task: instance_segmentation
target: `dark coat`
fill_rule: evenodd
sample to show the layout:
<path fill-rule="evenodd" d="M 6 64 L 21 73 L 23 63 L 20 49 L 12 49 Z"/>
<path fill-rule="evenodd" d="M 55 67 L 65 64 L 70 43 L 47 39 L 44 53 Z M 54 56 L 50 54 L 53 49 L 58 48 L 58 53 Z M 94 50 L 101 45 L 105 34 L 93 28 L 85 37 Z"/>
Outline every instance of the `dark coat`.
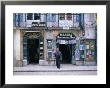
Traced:
<path fill-rule="evenodd" d="M 57 68 L 60 68 L 60 64 L 61 52 L 60 51 L 56 51 L 55 54 L 56 60 L 56 64 Z"/>

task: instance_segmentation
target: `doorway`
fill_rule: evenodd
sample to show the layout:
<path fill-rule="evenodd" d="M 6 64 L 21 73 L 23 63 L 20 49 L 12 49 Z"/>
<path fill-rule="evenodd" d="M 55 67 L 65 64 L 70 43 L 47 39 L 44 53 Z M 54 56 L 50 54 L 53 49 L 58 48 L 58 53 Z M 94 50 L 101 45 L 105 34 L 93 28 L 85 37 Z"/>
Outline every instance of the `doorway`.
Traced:
<path fill-rule="evenodd" d="M 29 65 L 30 64 L 34 64 L 39 63 L 39 39 L 34 38 L 32 39 L 27 39 L 27 46 L 28 60 Z"/>
<path fill-rule="evenodd" d="M 72 60 L 72 44 L 59 44 L 59 50 L 61 51 L 62 55 L 62 62 L 60 63 L 66 64 L 70 64 Z"/>

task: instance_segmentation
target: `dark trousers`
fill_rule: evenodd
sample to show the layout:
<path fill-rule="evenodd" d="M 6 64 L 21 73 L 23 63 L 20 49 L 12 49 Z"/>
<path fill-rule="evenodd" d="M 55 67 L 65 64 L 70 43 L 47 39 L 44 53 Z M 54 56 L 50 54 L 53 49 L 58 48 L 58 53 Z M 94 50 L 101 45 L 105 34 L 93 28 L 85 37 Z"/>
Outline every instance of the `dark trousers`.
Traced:
<path fill-rule="evenodd" d="M 56 58 L 56 64 L 57 68 L 60 68 L 60 58 Z"/>

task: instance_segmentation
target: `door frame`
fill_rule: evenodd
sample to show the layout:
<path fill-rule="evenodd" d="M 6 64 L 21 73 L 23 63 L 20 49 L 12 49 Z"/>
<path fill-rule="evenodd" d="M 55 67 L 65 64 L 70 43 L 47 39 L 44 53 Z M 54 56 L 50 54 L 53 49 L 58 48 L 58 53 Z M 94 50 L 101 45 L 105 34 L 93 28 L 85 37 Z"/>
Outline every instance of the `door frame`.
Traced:
<path fill-rule="evenodd" d="M 34 38 L 39 40 L 39 59 L 40 61 L 40 31 L 25 31 L 23 37 L 23 61 L 24 59 L 24 38 L 26 38 L 26 41 L 27 42 L 27 38 L 28 39 L 32 39 L 28 37 L 32 34 L 31 33 L 37 33 L 35 34 L 39 33 L 39 36 L 38 36 Z M 27 64 L 31 64 L 29 62 L 28 55 L 28 53 L 26 56 Z M 30 35 L 26 37 L 26 35 L 25 37 L 26 33 L 30 33 L 31 34 Z M 26 48 L 27 47 L 27 43 L 26 42 Z M 39 61 L 38 62 L 37 64 L 39 64 Z M 26 52 L 27 54 L 27 51 Z"/>

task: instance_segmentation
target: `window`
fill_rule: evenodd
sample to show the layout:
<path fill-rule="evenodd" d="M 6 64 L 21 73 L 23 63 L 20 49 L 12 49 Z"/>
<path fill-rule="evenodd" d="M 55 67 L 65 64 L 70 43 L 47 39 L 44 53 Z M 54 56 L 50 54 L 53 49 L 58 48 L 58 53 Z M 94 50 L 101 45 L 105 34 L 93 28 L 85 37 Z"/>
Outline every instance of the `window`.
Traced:
<path fill-rule="evenodd" d="M 47 22 L 55 22 L 56 20 L 56 14 L 54 14 L 48 13 L 47 16 Z"/>
<path fill-rule="evenodd" d="M 50 22 L 51 14 L 49 12 L 47 15 L 47 22 Z"/>
<path fill-rule="evenodd" d="M 40 20 L 40 13 L 34 13 L 34 20 Z"/>
<path fill-rule="evenodd" d="M 65 20 L 65 13 L 60 13 L 59 16 L 60 21 L 61 20 Z"/>
<path fill-rule="evenodd" d="M 18 14 L 20 15 L 20 22 L 23 22 L 23 13 Z"/>
<path fill-rule="evenodd" d="M 47 39 L 47 43 L 48 55 L 48 59 L 51 59 L 52 57 L 52 39 Z"/>
<path fill-rule="evenodd" d="M 81 27 L 84 27 L 84 13 L 82 13 L 81 16 Z"/>
<path fill-rule="evenodd" d="M 52 49 L 52 40 L 47 40 L 47 47 L 48 49 Z"/>
<path fill-rule="evenodd" d="M 76 15 L 76 22 L 79 22 L 80 20 L 80 16 L 78 15 Z"/>
<path fill-rule="evenodd" d="M 79 22 L 80 20 L 80 15 L 78 14 L 74 14 L 74 22 Z"/>
<path fill-rule="evenodd" d="M 27 13 L 27 20 L 33 20 L 33 13 Z"/>
<path fill-rule="evenodd" d="M 55 22 L 56 20 L 56 14 L 52 14 L 52 22 Z"/>
<path fill-rule="evenodd" d="M 13 17 L 13 24 L 14 28 L 16 25 L 15 21 L 16 23 L 16 14 L 14 12 Z"/>
<path fill-rule="evenodd" d="M 20 26 L 20 13 L 17 13 L 16 16 L 16 26 Z"/>
<path fill-rule="evenodd" d="M 67 13 L 67 20 L 72 20 L 72 14 L 71 13 Z"/>
<path fill-rule="evenodd" d="M 49 51 L 48 54 L 48 58 L 51 59 L 52 57 L 52 51 Z"/>
<path fill-rule="evenodd" d="M 76 22 L 79 22 L 79 15 L 76 15 Z"/>

